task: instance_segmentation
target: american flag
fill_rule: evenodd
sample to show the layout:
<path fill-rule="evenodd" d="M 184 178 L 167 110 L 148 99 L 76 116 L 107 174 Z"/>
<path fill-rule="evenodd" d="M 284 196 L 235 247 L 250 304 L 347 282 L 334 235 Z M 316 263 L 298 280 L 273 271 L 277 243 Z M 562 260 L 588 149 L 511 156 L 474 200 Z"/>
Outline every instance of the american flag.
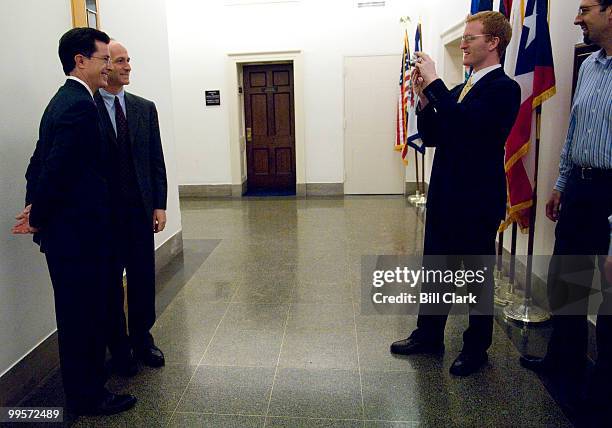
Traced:
<path fill-rule="evenodd" d="M 402 158 L 405 164 L 407 164 L 407 158 L 408 147 L 411 147 L 421 153 L 425 153 L 426 149 L 422 141 L 418 131 L 416 109 L 418 101 L 417 97 L 412 86 L 412 82 L 410 80 L 409 85 L 408 103 L 407 107 L 408 111 L 407 116 L 407 139 L 406 144 L 402 152 Z M 419 23 L 416 30 L 415 39 L 415 52 L 422 51 L 422 37 L 421 24 Z"/>
<path fill-rule="evenodd" d="M 410 58 L 410 53 L 407 30 L 405 31 L 404 40 L 404 45 L 402 57 L 402 64 L 399 83 L 399 91 L 397 107 L 396 124 L 396 135 L 395 150 L 399 151 L 403 151 L 406 145 L 407 121 L 407 110 L 409 98 L 410 72 L 410 66 L 409 62 Z"/>

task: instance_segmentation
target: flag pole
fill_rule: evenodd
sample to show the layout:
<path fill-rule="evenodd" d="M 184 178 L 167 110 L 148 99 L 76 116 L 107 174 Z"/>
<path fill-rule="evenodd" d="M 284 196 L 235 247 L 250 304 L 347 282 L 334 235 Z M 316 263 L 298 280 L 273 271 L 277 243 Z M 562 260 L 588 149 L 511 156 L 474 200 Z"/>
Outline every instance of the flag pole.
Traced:
<path fill-rule="evenodd" d="M 426 205 L 427 199 L 425 189 L 425 153 L 421 152 L 421 186 L 422 186 L 420 198 L 417 202 L 418 205 Z M 420 19 L 417 25 L 418 31 L 421 50 L 423 51 L 424 42 Z M 418 156 L 416 149 L 415 151 L 415 156 L 419 157 Z M 416 50 L 416 45 L 415 48 Z"/>
<path fill-rule="evenodd" d="M 509 268 L 509 273 L 507 277 L 503 274 L 503 265 L 496 273 L 496 287 L 494 297 L 495 303 L 501 306 L 506 306 L 517 301 L 514 291 L 516 264 L 517 228 L 516 221 L 512 226 L 511 242 Z M 500 232 L 500 240 L 499 251 L 503 254 L 503 232 Z M 498 257 L 499 264 L 502 265 L 502 257 L 501 253 Z"/>
<path fill-rule="evenodd" d="M 415 158 L 415 162 L 416 174 L 415 172 L 416 180 L 416 200 L 417 202 L 420 197 L 420 188 L 419 173 L 419 169 L 418 154 L 416 150 L 414 150 Z"/>
<path fill-rule="evenodd" d="M 512 226 L 511 243 L 511 254 L 509 272 L 509 280 L 512 287 L 515 283 L 516 273 L 516 251 L 517 243 L 518 229 L 517 224 L 515 221 Z"/>
<path fill-rule="evenodd" d="M 510 319 L 527 324 L 540 323 L 544 322 L 550 319 L 549 313 L 533 303 L 532 294 L 533 251 L 535 235 L 535 227 L 537 208 L 537 192 L 539 160 L 541 122 L 542 108 L 540 104 L 536 108 L 536 124 L 535 165 L 532 204 L 530 211 L 530 218 L 528 242 L 528 248 L 526 272 L 524 302 L 515 304 L 509 306 L 504 309 L 504 314 Z"/>
<path fill-rule="evenodd" d="M 498 233 L 498 239 L 497 260 L 497 270 L 501 272 L 503 269 L 503 248 L 504 232 L 502 231 Z"/>
<path fill-rule="evenodd" d="M 425 167 L 424 169 L 425 161 L 425 153 L 421 153 L 421 158 L 422 166 L 421 170 L 422 174 L 421 180 L 422 186 L 422 193 L 425 198 L 426 193 L 425 188 L 424 182 L 425 184 Z"/>
<path fill-rule="evenodd" d="M 497 261 L 494 275 L 495 281 L 495 287 L 494 300 L 496 305 L 505 306 L 514 302 L 514 297 L 512 293 L 512 289 L 513 287 L 508 277 L 504 275 L 503 268 L 503 255 L 504 249 L 503 245 L 504 239 L 504 232 L 500 231 L 498 235 Z"/>

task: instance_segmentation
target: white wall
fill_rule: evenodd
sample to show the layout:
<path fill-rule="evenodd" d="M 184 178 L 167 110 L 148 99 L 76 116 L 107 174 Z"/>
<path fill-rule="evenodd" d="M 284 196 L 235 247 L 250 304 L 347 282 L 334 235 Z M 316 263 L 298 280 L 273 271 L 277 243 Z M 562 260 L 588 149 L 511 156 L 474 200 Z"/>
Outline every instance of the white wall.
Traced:
<path fill-rule="evenodd" d="M 2 199 L 0 206 L 0 229 L 5 234 L 0 243 L 0 370 L 0 376 L 56 329 L 53 304 L 53 294 L 44 258 L 29 237 L 14 237 L 9 232 L 16 214 L 23 208 L 25 189 L 24 173 L 35 144 L 41 115 L 50 98 L 65 80 L 57 54 L 58 38 L 71 27 L 70 1 L 65 0 L 16 0 L 3 2 L 3 10 L 0 16 L 0 46 L 5 58 L 5 65 L 0 72 L 0 149 L 0 184 Z M 157 245 L 181 229 L 177 187 L 172 105 L 170 85 L 165 6 L 163 0 L 122 2 L 117 0 L 105 0 L 101 5 L 102 27 L 126 43 L 134 60 L 133 84 L 130 90 L 155 101 L 158 107 L 169 181 L 168 222 L 167 230 L 156 237 Z"/>
<path fill-rule="evenodd" d="M 305 106 L 306 183 L 336 183 L 344 181 L 343 118 L 343 58 L 347 56 L 393 54 L 402 53 L 402 27 L 399 22 L 400 16 L 409 15 L 418 19 L 423 2 L 406 2 L 402 0 L 390 0 L 388 7 L 359 9 L 353 8 L 353 0 L 310 0 L 281 4 L 262 4 L 246 6 L 224 6 L 225 1 L 167 0 L 171 66 L 177 142 L 180 184 L 227 184 L 232 182 L 229 143 L 229 95 L 224 90 L 227 86 L 226 54 L 237 53 L 299 50 L 303 51 Z M 205 89 L 221 89 L 221 107 L 207 108 L 204 103 Z M 411 28 L 409 32 L 412 41 L 414 34 Z M 413 180 L 413 174 L 408 173 L 408 179 Z"/>
<path fill-rule="evenodd" d="M 130 55 L 132 68 L 131 81 L 126 90 L 155 102 L 158 111 L 163 148 L 168 178 L 167 225 L 165 230 L 155 235 L 156 246 L 160 245 L 182 229 L 179 205 L 173 105 L 170 76 L 166 7 L 164 0 L 105 0 L 100 2 L 101 28 L 113 38 L 125 45 Z"/>
<path fill-rule="evenodd" d="M 35 145 L 40 117 L 50 98 L 65 80 L 57 54 L 58 38 L 71 26 L 70 3 L 64 0 L 17 0 L 3 5 L 3 11 L 0 15 L 0 48 L 7 61 L 0 71 L 0 92 L 2 96 L 0 103 L 0 185 L 2 198 L 0 206 L 0 230 L 3 236 L 0 242 L 0 354 L 0 375 L 56 329 L 53 305 L 53 294 L 43 256 L 29 237 L 10 235 L 10 229 L 14 222 L 14 216 L 24 207 L 25 185 L 24 173 Z"/>

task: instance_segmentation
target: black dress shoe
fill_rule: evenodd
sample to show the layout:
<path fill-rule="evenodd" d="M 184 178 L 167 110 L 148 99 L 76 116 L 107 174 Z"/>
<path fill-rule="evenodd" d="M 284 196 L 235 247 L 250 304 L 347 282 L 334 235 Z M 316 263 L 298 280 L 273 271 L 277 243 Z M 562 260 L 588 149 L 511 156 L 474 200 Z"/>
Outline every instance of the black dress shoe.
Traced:
<path fill-rule="evenodd" d="M 138 366 L 136 360 L 131 353 L 125 356 L 117 357 L 113 357 L 111 360 L 111 367 L 114 372 L 121 376 L 127 377 L 131 377 L 135 376 L 138 372 Z"/>
<path fill-rule="evenodd" d="M 541 374 L 550 374 L 554 372 L 555 368 L 551 362 L 551 361 L 545 358 L 538 357 L 531 355 L 526 355 L 520 356 L 519 361 L 521 366 L 527 369 L 535 372 Z"/>
<path fill-rule="evenodd" d="M 140 361 L 147 366 L 156 368 L 161 367 L 165 365 L 165 360 L 163 352 L 153 344 L 151 344 L 145 347 L 136 348 L 134 352 L 136 359 Z"/>
<path fill-rule="evenodd" d="M 422 341 L 409 336 L 407 339 L 397 341 L 393 343 L 390 348 L 390 352 L 394 354 L 405 355 L 409 355 L 423 353 L 430 353 L 435 354 L 444 352 L 444 343 L 435 343 Z"/>
<path fill-rule="evenodd" d="M 474 373 L 480 369 L 488 360 L 488 356 L 486 352 L 478 353 L 473 353 L 461 352 L 459 356 L 455 360 L 451 366 L 449 372 L 454 375 L 463 377 L 468 376 Z"/>
<path fill-rule="evenodd" d="M 75 414 L 84 416 L 107 415 L 116 414 L 130 409 L 136 404 L 137 400 L 133 395 L 127 394 L 115 394 L 105 391 L 101 400 L 93 405 L 82 406 L 71 409 Z"/>

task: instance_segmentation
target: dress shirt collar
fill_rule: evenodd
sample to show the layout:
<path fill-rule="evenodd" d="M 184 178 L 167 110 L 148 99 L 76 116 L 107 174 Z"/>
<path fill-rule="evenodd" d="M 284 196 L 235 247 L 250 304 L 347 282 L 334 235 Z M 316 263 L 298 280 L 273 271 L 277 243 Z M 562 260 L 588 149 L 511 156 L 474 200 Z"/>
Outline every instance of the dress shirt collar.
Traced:
<path fill-rule="evenodd" d="M 473 72 L 471 77 L 472 83 L 472 85 L 474 85 L 487 74 L 497 69 L 497 68 L 501 68 L 501 64 L 495 64 L 495 65 L 476 71 Z"/>
<path fill-rule="evenodd" d="M 605 66 L 609 64 L 612 59 L 612 56 L 606 56 L 606 53 L 602 48 L 594 58 L 594 62 L 598 62 Z"/>
<path fill-rule="evenodd" d="M 78 82 L 84 86 L 87 90 L 92 98 L 93 100 L 93 93 L 89 86 L 82 80 L 77 77 L 71 75 L 66 77 L 68 78 L 66 79 L 74 80 Z"/>
<path fill-rule="evenodd" d="M 102 88 L 101 89 L 100 87 L 99 92 L 105 103 L 109 107 L 114 105 L 114 100 L 116 96 L 119 98 L 119 101 L 125 113 L 125 92 L 123 88 L 122 88 L 118 94 L 113 94 L 109 92 Z"/>

